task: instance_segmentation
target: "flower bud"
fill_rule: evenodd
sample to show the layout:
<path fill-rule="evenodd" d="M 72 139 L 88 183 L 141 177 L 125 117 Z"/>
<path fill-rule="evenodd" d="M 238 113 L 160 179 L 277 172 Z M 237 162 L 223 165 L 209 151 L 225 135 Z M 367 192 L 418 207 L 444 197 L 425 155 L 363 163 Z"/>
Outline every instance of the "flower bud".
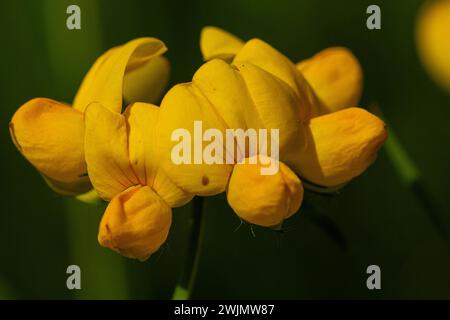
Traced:
<path fill-rule="evenodd" d="M 344 184 L 365 171 L 376 159 L 377 153 L 387 138 L 387 133 L 384 122 L 374 115 L 361 108 L 349 108 L 311 119 L 309 127 L 308 150 L 302 154 L 293 165 L 295 170 L 306 180 L 322 187 L 335 187 Z"/>
<path fill-rule="evenodd" d="M 235 165 L 230 180 L 227 192 L 227 198 L 230 205 L 240 218 L 250 223 L 261 226 L 268 227 L 275 227 L 299 210 L 303 197 L 304 190 L 300 180 L 291 169 L 283 163 L 267 157 L 259 155 L 244 159 L 241 163 Z M 261 174 L 263 168 L 268 166 L 269 161 L 278 165 L 278 171 L 272 175 L 265 175 Z"/>
<path fill-rule="evenodd" d="M 359 102 L 362 93 L 363 83 L 363 76 L 362 69 L 357 59 L 348 49 L 340 47 L 332 47 L 324 50 L 318 53 L 311 58 L 298 63 L 297 67 L 312 87 L 319 98 L 324 103 L 324 112 L 333 112 L 342 109 L 356 106 Z M 313 114 L 314 117 L 319 114 Z"/>

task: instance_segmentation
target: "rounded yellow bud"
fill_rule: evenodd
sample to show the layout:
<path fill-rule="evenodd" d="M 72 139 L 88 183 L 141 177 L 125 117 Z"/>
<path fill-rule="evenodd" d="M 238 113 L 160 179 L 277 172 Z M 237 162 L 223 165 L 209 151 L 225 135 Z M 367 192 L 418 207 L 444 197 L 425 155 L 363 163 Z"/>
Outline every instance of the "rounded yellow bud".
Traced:
<path fill-rule="evenodd" d="M 275 160 L 271 158 L 259 155 L 244 159 L 241 163 L 235 165 L 230 179 L 227 191 L 227 198 L 230 205 L 239 217 L 248 222 L 257 225 L 267 227 L 273 227 L 278 225 L 298 211 L 302 202 L 304 190 L 300 180 L 291 169 L 283 163 Z M 277 168 L 273 174 L 263 174 L 265 169 L 276 166 Z"/>
<path fill-rule="evenodd" d="M 322 187 L 338 187 L 363 173 L 377 158 L 377 153 L 388 137 L 384 122 L 376 116 L 361 108 L 349 108 L 311 119 L 309 127 L 308 149 L 302 153 L 294 164 L 297 171 L 303 179 Z"/>
<path fill-rule="evenodd" d="M 333 112 L 345 108 L 354 107 L 359 103 L 363 87 L 363 75 L 362 68 L 357 58 L 348 49 L 341 47 L 330 47 L 318 53 L 311 58 L 298 63 L 297 67 L 312 87 L 319 98 L 324 104 L 324 113 Z M 313 114 L 313 116 L 318 116 L 318 114 Z"/>
<path fill-rule="evenodd" d="M 98 240 L 101 245 L 109 248 L 127 257 L 142 260 L 146 260 L 150 255 L 158 250 L 162 244 L 166 241 L 171 224 L 172 216 L 171 208 L 148 186 L 134 186 L 126 190 L 114 197 L 108 206 L 101 221 L 98 236 Z"/>

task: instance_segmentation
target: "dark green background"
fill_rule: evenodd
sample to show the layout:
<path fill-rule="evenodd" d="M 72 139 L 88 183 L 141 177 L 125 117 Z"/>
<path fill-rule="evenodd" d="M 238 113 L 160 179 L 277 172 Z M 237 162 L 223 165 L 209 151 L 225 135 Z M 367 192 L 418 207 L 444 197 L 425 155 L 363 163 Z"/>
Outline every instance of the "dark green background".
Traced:
<path fill-rule="evenodd" d="M 15 110 L 30 98 L 41 96 L 71 102 L 83 76 L 96 57 L 109 48 L 140 36 L 155 36 L 166 42 L 173 69 L 171 84 L 188 81 L 202 62 L 198 44 L 201 27 L 215 25 L 226 29 L 244 39 L 260 36 L 296 62 L 330 46 L 341 45 L 350 48 L 361 61 L 365 74 L 364 107 L 376 100 L 382 109 L 390 128 L 394 130 L 418 168 L 446 227 L 450 227 L 450 151 L 450 97 L 432 83 L 418 60 L 414 42 L 415 16 L 421 0 L 277 1 L 222 1 L 200 0 L 193 1 L 43 0 L 0 1 L 0 115 L 1 185 L 0 210 L 0 298 L 170 298 L 185 257 L 189 224 L 189 207 L 175 210 L 173 225 L 168 243 L 146 263 L 128 260 L 97 245 L 96 234 L 102 210 L 52 193 L 37 173 L 18 153 L 9 138 L 8 123 Z M 223 195 L 207 199 L 205 205 L 206 227 L 197 280 L 193 292 L 193 298 L 450 298 L 450 248 L 430 222 L 429 214 L 402 180 L 383 149 L 373 166 L 334 197 L 306 194 L 309 205 L 285 224 L 286 232 L 282 235 L 262 229 L 255 229 L 255 239 L 246 225 L 233 232 L 240 222 L 227 205 Z M 82 31 L 67 31 L 65 24 L 68 4 L 79 4 L 82 12 Z M 372 32 L 366 28 L 366 7 L 377 3 L 382 9 L 382 30 Z M 71 264 L 80 265 L 82 272 L 82 291 L 66 290 L 66 267 Z M 369 291 L 366 287 L 366 267 L 372 264 L 380 265 L 382 273 L 382 290 Z M 317 219 L 330 218 L 345 238 L 346 246 L 339 245 Z"/>

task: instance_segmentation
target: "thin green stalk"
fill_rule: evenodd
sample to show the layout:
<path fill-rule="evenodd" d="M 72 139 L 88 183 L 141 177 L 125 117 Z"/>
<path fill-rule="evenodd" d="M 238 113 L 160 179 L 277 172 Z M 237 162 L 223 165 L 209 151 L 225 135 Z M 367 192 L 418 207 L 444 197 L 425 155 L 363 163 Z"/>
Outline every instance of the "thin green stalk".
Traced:
<path fill-rule="evenodd" d="M 410 190 L 424 210 L 430 222 L 446 243 L 450 246 L 450 233 L 443 218 L 443 215 L 432 194 L 430 193 L 423 180 L 420 171 L 408 154 L 405 147 L 401 143 L 391 126 L 387 126 L 388 136 L 389 136 L 384 146 L 389 159 L 393 165 L 404 184 L 408 186 Z M 383 118 L 384 118 L 381 110 L 378 105 L 374 104 L 371 108 L 373 112 Z"/>
<path fill-rule="evenodd" d="M 200 255 L 202 245 L 204 228 L 203 227 L 204 223 L 203 214 L 203 197 L 194 197 L 192 205 L 192 226 L 190 231 L 188 249 L 186 260 L 178 283 L 174 291 L 172 298 L 174 300 L 187 300 L 190 298 L 197 274 Z"/>

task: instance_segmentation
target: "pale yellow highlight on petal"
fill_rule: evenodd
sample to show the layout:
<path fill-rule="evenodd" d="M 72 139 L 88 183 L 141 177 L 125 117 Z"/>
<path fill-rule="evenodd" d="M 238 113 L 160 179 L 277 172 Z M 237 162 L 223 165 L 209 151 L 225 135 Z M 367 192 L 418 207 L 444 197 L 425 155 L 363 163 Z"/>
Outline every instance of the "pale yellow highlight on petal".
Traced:
<path fill-rule="evenodd" d="M 148 186 L 135 186 L 126 190 L 115 196 L 109 204 L 100 223 L 98 238 L 99 243 L 103 246 L 111 249 L 129 258 L 145 260 L 152 254 L 157 251 L 166 240 L 170 229 L 172 218 L 171 208 Z"/>
<path fill-rule="evenodd" d="M 84 158 L 84 129 L 83 114 L 67 105 L 46 98 L 37 98 L 29 101 L 19 108 L 14 115 L 10 124 L 10 131 L 12 139 L 18 149 L 27 160 L 44 176 L 46 181 L 58 192 L 65 195 L 74 195 L 86 192 L 92 188 L 88 179 L 86 164 Z"/>
<path fill-rule="evenodd" d="M 85 77 L 75 98 L 74 103 L 74 108 L 83 111 L 91 102 L 99 102 L 112 111 L 117 112 L 121 112 L 122 108 L 124 80 L 126 71 L 130 72 L 146 65 L 148 61 L 165 53 L 167 49 L 163 42 L 155 38 L 140 38 L 131 41 L 122 46 L 117 47 L 109 50 L 96 61 Z M 131 87 L 125 91 L 130 94 Z"/>
<path fill-rule="evenodd" d="M 200 39 L 200 46 L 204 61 L 207 61 L 216 58 L 227 60 L 231 60 L 243 46 L 244 42 L 235 36 L 228 32 L 216 27 L 211 26 L 207 26 L 202 29 Z"/>
<path fill-rule="evenodd" d="M 169 206 L 174 207 L 180 206 L 185 204 L 191 200 L 193 196 L 177 186 L 167 177 L 160 164 L 161 160 L 157 156 L 157 140 L 159 135 L 156 129 L 160 108 L 154 105 L 143 103 L 136 103 L 129 106 L 124 113 L 127 123 L 129 138 L 129 154 L 130 162 L 141 184 L 150 186 Z"/>
<path fill-rule="evenodd" d="M 124 116 L 118 113 L 113 112 L 99 103 L 91 103 L 85 111 L 85 155 L 90 179 L 99 196 L 105 200 L 109 200 L 124 190 L 139 183 L 130 163 L 128 147 L 128 137 L 126 121 Z"/>
<path fill-rule="evenodd" d="M 437 84 L 450 93 L 450 0 L 436 0 L 432 1 L 427 1 L 419 13 L 416 26 L 416 41 L 419 55 L 426 69 Z"/>
<path fill-rule="evenodd" d="M 240 218 L 250 223 L 261 226 L 268 227 L 274 227 L 280 225 L 283 221 L 291 216 L 298 211 L 302 203 L 304 191 L 301 181 L 290 168 L 283 163 L 279 161 L 279 169 L 277 173 L 273 175 L 262 175 L 261 172 L 262 165 L 259 159 L 257 160 L 252 157 L 246 159 L 241 163 L 235 165 L 227 191 L 227 198 L 230 205 Z M 258 163 L 253 164 L 249 161 L 254 161 Z"/>
<path fill-rule="evenodd" d="M 209 128 L 218 129 L 222 134 L 222 136 L 225 140 L 225 134 L 226 124 L 208 100 L 196 86 L 191 84 L 181 84 L 173 87 L 165 96 L 161 105 L 157 131 L 159 136 L 158 139 L 158 155 L 162 167 L 172 181 L 178 186 L 190 194 L 207 196 L 217 194 L 225 191 L 229 175 L 232 169 L 232 165 L 222 164 L 207 164 L 203 162 L 202 151 L 209 142 L 201 142 L 194 148 L 195 142 L 194 121 L 202 121 L 203 134 Z M 190 136 L 190 142 L 191 156 L 188 163 L 174 164 L 172 157 L 172 149 L 185 139 L 180 137 L 180 141 L 172 141 L 172 135 L 175 130 L 185 129 Z M 199 150 L 201 164 L 195 164 L 194 154 L 195 150 Z M 224 164 L 226 160 L 225 148 L 227 144 L 223 143 L 224 148 L 220 154 Z M 196 135 L 198 139 L 202 140 L 202 136 Z"/>
<path fill-rule="evenodd" d="M 361 108 L 348 108 L 326 115 L 318 117 L 312 119 L 309 127 L 310 131 L 308 148 L 298 159 L 296 166 L 298 172 L 302 178 L 320 186 L 331 187 L 340 185 L 349 181 L 362 173 L 375 161 L 378 151 L 388 137 L 382 120 Z"/>
<path fill-rule="evenodd" d="M 76 199 L 84 203 L 89 204 L 97 204 L 102 202 L 102 199 L 100 198 L 95 190 L 96 189 L 93 189 L 89 191 L 80 195 L 76 196 Z"/>
<path fill-rule="evenodd" d="M 328 112 L 333 112 L 345 108 L 353 107 L 357 105 L 361 97 L 363 86 L 363 74 L 362 69 L 357 59 L 348 49 L 341 47 L 330 47 L 318 53 L 311 58 L 298 63 L 297 67 L 312 87 L 318 97 L 324 104 Z M 320 115 L 316 113 L 314 116 Z"/>

